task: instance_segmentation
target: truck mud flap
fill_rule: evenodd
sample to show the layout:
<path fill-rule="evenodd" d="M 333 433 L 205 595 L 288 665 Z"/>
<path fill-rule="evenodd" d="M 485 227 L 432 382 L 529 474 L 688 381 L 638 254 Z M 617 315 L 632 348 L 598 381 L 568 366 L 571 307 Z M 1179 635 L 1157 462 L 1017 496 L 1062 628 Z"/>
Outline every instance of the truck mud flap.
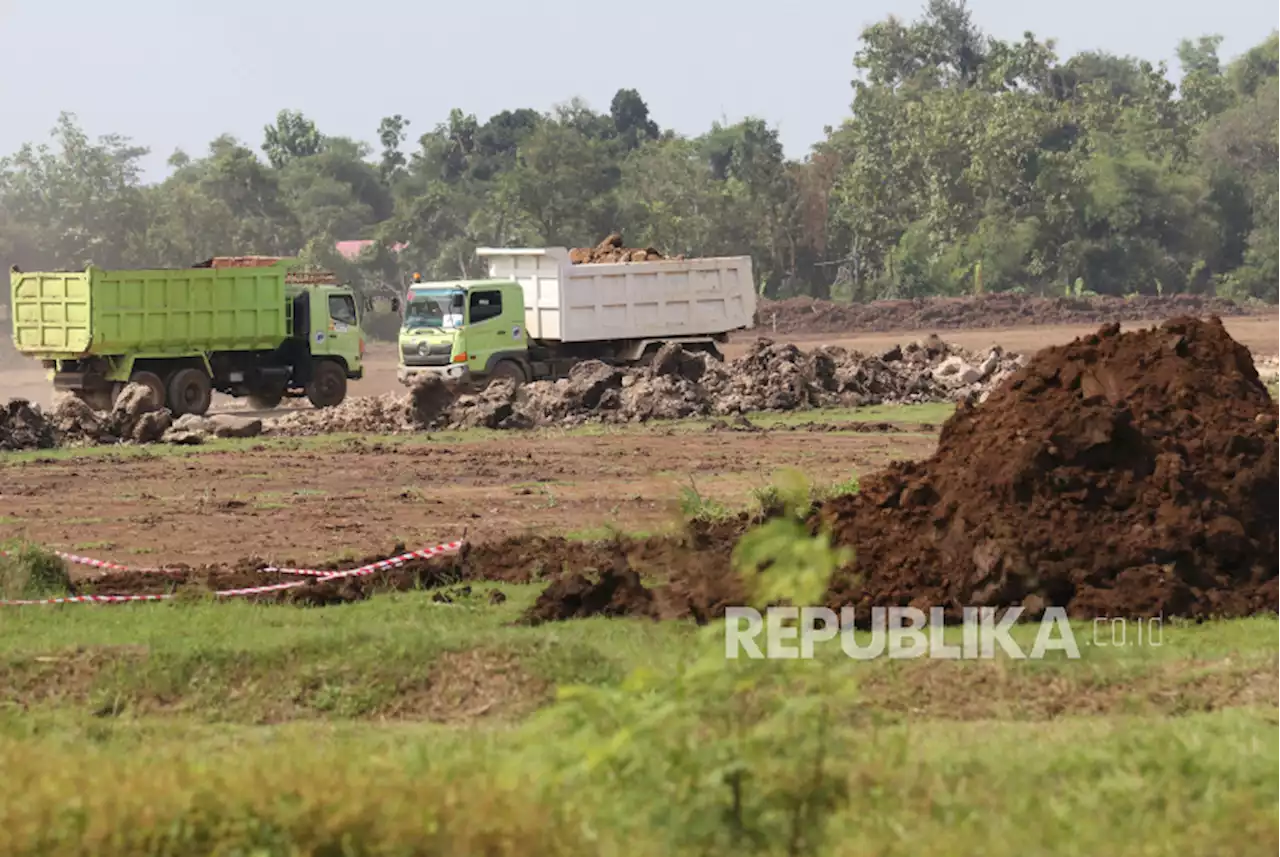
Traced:
<path fill-rule="evenodd" d="M 87 372 L 57 372 L 54 376 L 53 383 L 54 389 L 58 391 L 78 392 L 85 391 L 108 391 L 112 386 L 102 374 Z"/>

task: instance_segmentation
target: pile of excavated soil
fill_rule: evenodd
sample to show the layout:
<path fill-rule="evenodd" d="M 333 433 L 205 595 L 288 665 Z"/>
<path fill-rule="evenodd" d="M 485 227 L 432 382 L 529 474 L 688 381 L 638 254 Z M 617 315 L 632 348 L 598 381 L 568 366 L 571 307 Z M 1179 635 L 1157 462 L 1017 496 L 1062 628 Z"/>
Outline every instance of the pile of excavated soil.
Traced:
<path fill-rule="evenodd" d="M 416 427 L 410 418 L 409 397 L 387 393 L 376 396 L 349 398 L 335 407 L 310 410 L 301 410 L 267 421 L 267 429 L 272 434 L 296 436 L 309 436 L 338 433 L 367 433 L 384 434 L 411 431 Z"/>
<path fill-rule="evenodd" d="M 623 240 L 620 234 L 614 232 L 593 248 L 575 248 L 570 251 L 570 260 L 572 264 L 627 263 L 666 260 L 670 259 L 654 248 L 628 248 L 623 245 Z M 684 256 L 676 256 L 673 260 L 681 260 Z"/>
<path fill-rule="evenodd" d="M 1114 297 L 1042 297 L 1008 294 L 994 294 L 977 296 L 879 301 L 861 304 L 846 304 L 803 297 L 780 301 L 760 300 L 755 319 L 759 328 L 779 334 L 972 329 L 983 329 L 1035 325 L 1092 324 L 1140 321 L 1186 315 L 1238 316 L 1256 314 L 1264 308 L 1242 305 L 1224 298 L 1194 295 Z"/>
<path fill-rule="evenodd" d="M 839 542 L 856 547 L 855 575 L 841 575 L 828 597 L 833 605 L 945 607 L 957 619 L 961 607 L 1023 605 L 1033 614 L 1044 606 L 1063 606 L 1073 617 L 1236 616 L 1277 609 L 1277 413 L 1246 349 L 1231 338 L 1218 319 L 1176 318 L 1154 328 L 1121 334 L 1116 324 L 1067 345 L 1044 350 L 981 405 L 961 408 L 942 428 L 937 452 L 925 461 L 896 464 L 864 482 L 861 494 L 831 502 L 823 511 Z"/>
<path fill-rule="evenodd" d="M 524 615 L 524 621 L 532 626 L 546 622 L 597 616 L 613 617 L 622 616 L 658 618 L 653 593 L 642 584 L 638 573 L 628 567 L 624 556 L 616 568 L 606 568 L 594 581 L 580 573 L 567 574 L 555 580 L 540 594 L 536 602 Z"/>

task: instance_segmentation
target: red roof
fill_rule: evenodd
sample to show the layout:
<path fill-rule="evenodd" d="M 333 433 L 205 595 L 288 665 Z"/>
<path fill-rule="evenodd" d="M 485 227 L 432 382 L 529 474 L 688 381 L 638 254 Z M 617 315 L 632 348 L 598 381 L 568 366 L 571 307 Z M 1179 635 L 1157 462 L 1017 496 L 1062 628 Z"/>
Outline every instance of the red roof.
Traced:
<path fill-rule="evenodd" d="M 340 241 L 336 242 L 335 247 L 338 253 L 349 260 L 353 260 L 359 257 L 362 252 L 376 243 L 376 241 L 371 239 L 364 240 L 354 240 Z M 392 246 L 394 252 L 401 252 L 407 245 L 402 243 Z"/>

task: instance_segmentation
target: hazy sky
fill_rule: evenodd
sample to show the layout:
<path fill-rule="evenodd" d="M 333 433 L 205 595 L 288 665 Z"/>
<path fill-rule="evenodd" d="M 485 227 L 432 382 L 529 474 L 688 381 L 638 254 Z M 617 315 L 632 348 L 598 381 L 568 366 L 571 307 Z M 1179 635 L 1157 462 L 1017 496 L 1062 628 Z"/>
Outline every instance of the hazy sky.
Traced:
<path fill-rule="evenodd" d="M 657 0 L 632 4 L 555 0 L 539 3 L 502 0 L 468 4 L 373 0 L 221 0 L 211 3 L 153 0 L 0 0 L 0 34 L 6 68 L 0 74 L 0 154 L 10 153 L 25 141 L 45 140 L 60 110 L 74 111 L 89 134 L 119 132 L 152 149 L 148 162 L 153 178 L 163 176 L 165 159 L 176 147 L 198 156 L 219 133 L 230 132 L 258 147 L 264 126 L 282 108 L 301 109 L 326 133 L 373 140 L 380 117 L 399 112 L 411 120 L 411 139 L 446 118 L 455 105 L 483 119 L 504 108 L 532 107 L 543 110 L 577 95 L 602 110 L 620 86 L 639 89 L 658 124 L 691 134 L 705 130 L 713 120 L 759 115 L 779 128 L 790 155 L 799 155 L 848 113 L 852 58 L 861 28 L 892 13 L 912 20 L 923 6 L 922 0 L 866 0 L 844 3 L 819 0 Z M 1176 75 L 1175 48 L 1180 38 L 1215 33 L 1225 36 L 1221 54 L 1230 58 L 1265 38 L 1277 25 L 1277 0 L 1078 0 L 1068 3 L 969 0 L 976 23 L 993 36 L 1017 39 L 1024 30 L 1057 39 L 1060 56 L 1092 48 L 1168 62 Z"/>

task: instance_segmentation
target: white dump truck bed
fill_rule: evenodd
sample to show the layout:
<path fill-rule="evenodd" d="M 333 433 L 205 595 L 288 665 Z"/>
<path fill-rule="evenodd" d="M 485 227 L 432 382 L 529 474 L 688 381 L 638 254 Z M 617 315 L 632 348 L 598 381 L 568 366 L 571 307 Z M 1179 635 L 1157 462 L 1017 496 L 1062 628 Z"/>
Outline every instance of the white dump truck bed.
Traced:
<path fill-rule="evenodd" d="M 757 302 L 750 257 L 703 258 L 622 263 L 572 265 L 566 247 L 538 248 L 479 248 L 476 255 L 488 260 L 490 277 L 518 282 L 523 288 L 528 333 L 531 339 L 566 342 L 649 339 L 717 334 L 752 327 Z"/>

